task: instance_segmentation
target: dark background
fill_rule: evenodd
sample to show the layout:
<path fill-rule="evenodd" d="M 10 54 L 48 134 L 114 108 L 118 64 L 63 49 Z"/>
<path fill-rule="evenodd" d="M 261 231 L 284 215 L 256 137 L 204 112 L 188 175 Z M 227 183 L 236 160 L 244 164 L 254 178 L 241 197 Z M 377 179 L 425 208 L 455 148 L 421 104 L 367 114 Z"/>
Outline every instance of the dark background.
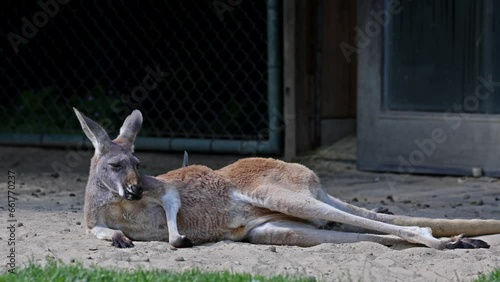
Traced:
<path fill-rule="evenodd" d="M 267 78 L 266 1 L 244 1 L 223 14 L 223 20 L 216 12 L 213 1 L 186 0 L 180 1 L 70 1 L 66 4 L 59 4 L 59 11 L 25 44 L 20 44 L 17 55 L 9 42 L 8 34 L 12 32 L 23 37 L 23 16 L 33 23 L 33 15 L 43 10 L 35 0 L 4 1 L 0 13 L 0 63 L 1 133 L 52 133 L 81 134 L 71 108 L 75 107 L 98 121 L 112 120 L 107 130 L 117 132 L 120 121 L 134 108 L 140 108 L 145 116 L 145 123 L 141 135 L 156 137 L 176 137 L 241 139 L 254 138 L 259 130 L 267 127 Z M 146 67 L 155 68 L 170 74 L 139 103 L 129 99 L 133 88 L 140 85 L 147 74 Z"/>

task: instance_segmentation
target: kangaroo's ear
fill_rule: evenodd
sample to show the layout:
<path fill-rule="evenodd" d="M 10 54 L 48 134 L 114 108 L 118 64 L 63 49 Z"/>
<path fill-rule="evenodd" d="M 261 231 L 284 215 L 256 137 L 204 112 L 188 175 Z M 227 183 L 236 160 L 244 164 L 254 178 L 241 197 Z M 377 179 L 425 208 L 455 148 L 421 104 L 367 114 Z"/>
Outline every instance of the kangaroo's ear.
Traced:
<path fill-rule="evenodd" d="M 122 146 L 127 149 L 134 151 L 134 143 L 137 135 L 142 125 L 143 119 L 141 112 L 138 110 L 134 110 L 125 120 L 120 130 L 119 135 L 114 141 Z"/>
<path fill-rule="evenodd" d="M 77 117 L 86 136 L 90 139 L 95 149 L 97 154 L 102 154 L 112 145 L 111 140 L 106 132 L 99 124 L 87 117 L 81 113 L 75 108 L 73 108 Z"/>
<path fill-rule="evenodd" d="M 182 166 L 183 168 L 189 166 L 188 155 L 187 151 L 184 151 L 184 154 Z"/>

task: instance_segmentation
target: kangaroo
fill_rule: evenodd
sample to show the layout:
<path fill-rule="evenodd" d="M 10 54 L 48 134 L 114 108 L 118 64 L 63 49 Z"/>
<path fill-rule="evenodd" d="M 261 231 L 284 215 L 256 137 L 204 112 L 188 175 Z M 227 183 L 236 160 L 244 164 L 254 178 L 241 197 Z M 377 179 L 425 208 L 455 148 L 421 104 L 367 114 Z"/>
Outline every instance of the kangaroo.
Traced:
<path fill-rule="evenodd" d="M 224 240 L 245 241 L 256 244 L 272 244 L 308 247 L 324 243 L 348 243 L 368 241 L 391 245 L 401 242 L 410 242 L 438 249 L 473 248 L 489 248 L 488 244 L 482 240 L 463 237 L 500 233 L 500 220 L 457 220 L 420 218 L 376 213 L 341 201 L 327 194 L 321 187 L 319 179 L 313 171 L 302 165 L 268 158 L 245 158 L 218 170 L 199 165 L 189 165 L 185 154 L 182 168 L 155 177 L 140 175 L 133 165 L 139 162 L 133 155 L 133 142 L 142 122 L 142 115 L 136 110 L 126 119 L 118 137 L 112 142 L 101 127 L 75 110 L 84 131 L 97 149 L 92 161 L 85 202 L 85 214 L 87 226 L 98 238 L 112 240 L 117 247 L 133 247 L 132 240 L 145 241 L 179 241 L 181 246 Z M 133 177 L 122 176 L 117 178 L 131 183 L 132 187 L 125 190 L 110 180 L 113 176 L 116 155 L 120 156 L 120 161 Z"/>

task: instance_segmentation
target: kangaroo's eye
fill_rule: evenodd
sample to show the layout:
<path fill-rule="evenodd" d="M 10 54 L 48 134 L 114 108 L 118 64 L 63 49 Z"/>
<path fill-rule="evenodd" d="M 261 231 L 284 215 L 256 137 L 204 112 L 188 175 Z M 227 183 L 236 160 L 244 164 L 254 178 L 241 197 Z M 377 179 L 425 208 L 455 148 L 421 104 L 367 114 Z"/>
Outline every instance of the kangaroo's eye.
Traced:
<path fill-rule="evenodd" d="M 121 164 L 117 163 L 109 163 L 109 165 L 110 165 L 112 169 L 116 170 L 120 170 L 122 168 Z"/>
<path fill-rule="evenodd" d="M 135 166 L 137 170 L 139 169 L 140 165 L 141 164 L 136 164 Z"/>

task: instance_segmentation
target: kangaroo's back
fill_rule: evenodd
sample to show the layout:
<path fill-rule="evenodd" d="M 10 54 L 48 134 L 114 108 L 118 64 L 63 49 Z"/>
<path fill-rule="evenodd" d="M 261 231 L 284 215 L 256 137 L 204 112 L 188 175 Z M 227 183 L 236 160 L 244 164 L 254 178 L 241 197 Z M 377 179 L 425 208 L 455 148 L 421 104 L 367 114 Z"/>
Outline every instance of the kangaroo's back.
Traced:
<path fill-rule="evenodd" d="M 238 160 L 234 163 L 220 169 L 217 172 L 227 178 L 237 187 L 238 191 L 245 194 L 253 193 L 257 188 L 268 187 L 272 188 L 275 184 L 284 187 L 291 191 L 300 193 L 317 198 L 322 191 L 320 187 L 320 181 L 316 174 L 308 168 L 300 164 L 294 163 L 288 163 L 283 161 L 270 158 L 247 158 Z"/>

